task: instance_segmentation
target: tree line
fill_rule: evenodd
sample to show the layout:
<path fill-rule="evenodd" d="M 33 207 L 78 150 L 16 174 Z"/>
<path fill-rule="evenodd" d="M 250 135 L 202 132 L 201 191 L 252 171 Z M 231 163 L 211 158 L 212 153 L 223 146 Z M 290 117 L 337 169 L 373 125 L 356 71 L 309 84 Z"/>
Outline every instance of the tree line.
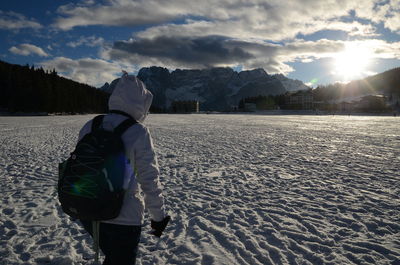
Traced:
<path fill-rule="evenodd" d="M 321 85 L 313 90 L 314 99 L 318 101 L 325 101 L 332 100 L 349 97 L 372 94 L 382 93 L 388 95 L 400 95 L 400 68 L 395 68 L 385 72 L 372 76 L 359 80 L 352 81 L 346 84 L 341 83 L 337 83 L 326 85 Z"/>
<path fill-rule="evenodd" d="M 266 96 L 260 95 L 259 96 L 251 97 L 244 98 L 239 101 L 238 108 L 241 109 L 245 109 L 245 104 L 248 103 L 256 104 L 256 108 L 260 110 L 268 110 L 275 109 L 278 107 L 282 108 L 285 104 L 285 95 L 274 95 L 276 96 L 270 95 Z"/>
<path fill-rule="evenodd" d="M 342 83 L 337 83 L 325 85 L 321 85 L 314 89 L 307 91 L 311 93 L 314 103 L 317 102 L 318 104 L 325 103 L 324 108 L 335 108 L 331 103 L 327 104 L 332 100 L 339 100 L 344 98 L 365 96 L 364 100 L 359 108 L 363 111 L 368 111 L 387 110 L 388 107 L 383 97 L 372 97 L 374 96 L 365 97 L 367 95 L 385 95 L 390 102 L 400 95 L 400 68 L 395 68 L 385 72 L 359 80 L 352 81 L 346 84 Z M 256 105 L 256 109 L 263 110 L 274 109 L 278 107 L 281 109 L 301 109 L 305 107 L 301 104 L 297 106 L 288 103 L 289 98 L 293 93 L 288 92 L 285 94 L 274 96 L 260 96 L 244 98 L 239 101 L 238 108 L 241 109 L 245 109 L 245 103 L 252 103 Z M 323 107 L 319 104 L 319 108 Z M 398 102 L 396 106 L 398 107 Z"/>
<path fill-rule="evenodd" d="M 102 113 L 107 111 L 108 94 L 91 86 L 73 81 L 59 76 L 55 70 L 50 71 L 46 71 L 42 68 L 36 68 L 28 65 L 24 66 L 12 64 L 0 61 L 0 109 L 9 112 L 32 112 L 65 113 L 71 114 L 82 113 Z"/>

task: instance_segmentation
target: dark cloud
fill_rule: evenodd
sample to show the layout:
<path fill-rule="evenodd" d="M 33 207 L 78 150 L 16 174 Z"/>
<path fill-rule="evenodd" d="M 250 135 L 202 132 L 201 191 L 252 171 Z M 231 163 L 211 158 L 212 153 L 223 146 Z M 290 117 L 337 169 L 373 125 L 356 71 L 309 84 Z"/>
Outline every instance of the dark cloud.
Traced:
<path fill-rule="evenodd" d="M 104 59 L 111 60 L 137 65 L 141 67 L 156 65 L 166 67 L 170 69 L 183 68 L 206 68 L 216 66 L 235 66 L 240 65 L 245 69 L 263 68 L 269 73 L 280 73 L 287 74 L 295 69 L 288 63 L 297 61 L 306 62 L 311 62 L 317 59 L 326 58 L 334 58 L 338 53 L 342 52 L 349 43 L 362 47 L 376 54 L 377 47 L 383 47 L 385 52 L 380 54 L 379 58 L 396 58 L 398 43 L 390 43 L 380 40 L 347 41 L 323 39 L 315 41 L 296 40 L 288 43 L 274 43 L 251 39 L 245 40 L 235 39 L 224 36 L 213 36 L 204 37 L 168 36 L 163 36 L 152 38 L 137 37 L 128 41 L 118 41 L 111 47 L 105 48 L 102 54 Z"/>
<path fill-rule="evenodd" d="M 169 60 L 188 65 L 196 65 L 205 67 L 223 64 L 229 64 L 240 63 L 252 59 L 254 56 L 241 47 L 240 42 L 225 37 L 217 36 L 210 36 L 194 38 L 186 37 L 168 37 L 160 36 L 152 39 L 144 39 L 140 38 L 128 41 L 121 41 L 115 42 L 110 55 L 112 59 L 122 59 L 120 57 L 129 54 L 140 56 Z M 120 53 L 121 50 L 125 53 Z"/>

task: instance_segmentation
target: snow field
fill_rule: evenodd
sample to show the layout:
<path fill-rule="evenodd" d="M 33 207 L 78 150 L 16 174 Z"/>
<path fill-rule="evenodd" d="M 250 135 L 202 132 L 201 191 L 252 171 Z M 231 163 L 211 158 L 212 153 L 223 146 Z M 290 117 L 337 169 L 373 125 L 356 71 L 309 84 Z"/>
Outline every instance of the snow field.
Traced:
<path fill-rule="evenodd" d="M 145 122 L 152 134 L 158 157 L 167 208 L 173 219 L 160 242 L 148 235 L 149 227 L 148 219 L 143 231 L 137 264 L 400 264 L 400 123 L 397 117 L 219 115 L 152 115 Z M 77 222 L 70 221 L 60 210 L 55 189 L 58 163 L 73 150 L 80 127 L 94 115 L 81 116 L 43 117 L 0 117 L 0 178 L 2 182 L 0 189 L 0 264 L 90 264 L 93 259 L 92 242 Z"/>

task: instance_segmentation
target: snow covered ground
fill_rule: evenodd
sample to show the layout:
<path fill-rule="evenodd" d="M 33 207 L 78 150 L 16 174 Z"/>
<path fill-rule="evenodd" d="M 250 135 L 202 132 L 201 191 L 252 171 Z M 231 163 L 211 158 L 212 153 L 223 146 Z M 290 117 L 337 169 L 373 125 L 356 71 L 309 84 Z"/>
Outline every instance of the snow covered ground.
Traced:
<path fill-rule="evenodd" d="M 144 228 L 137 264 L 394 264 L 400 264 L 400 118 L 392 117 L 220 115 L 150 115 L 146 123 L 152 132 L 162 174 L 167 207 L 173 219 L 160 243 L 148 235 L 149 225 Z M 90 264 L 93 258 L 91 240 L 77 223 L 70 220 L 60 210 L 55 189 L 57 165 L 73 149 L 79 128 L 93 115 L 83 116 L 14 117 L 0 117 L 0 264 Z"/>

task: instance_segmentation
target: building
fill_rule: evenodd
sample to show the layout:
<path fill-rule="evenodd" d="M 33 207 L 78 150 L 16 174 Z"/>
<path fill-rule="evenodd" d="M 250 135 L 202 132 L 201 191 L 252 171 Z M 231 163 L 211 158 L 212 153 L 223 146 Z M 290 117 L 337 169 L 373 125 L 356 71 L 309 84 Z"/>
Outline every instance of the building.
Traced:
<path fill-rule="evenodd" d="M 356 109 L 357 109 L 361 111 L 379 111 L 386 110 L 387 108 L 386 100 L 385 96 L 381 95 L 369 95 L 361 98 L 356 104 Z"/>
<path fill-rule="evenodd" d="M 244 111 L 249 112 L 255 112 L 257 111 L 257 107 L 256 103 L 244 103 Z"/>
<path fill-rule="evenodd" d="M 292 92 L 288 92 L 286 98 L 286 108 L 289 109 L 296 109 L 307 110 L 314 109 L 314 99 L 313 94 L 311 89 L 307 90 L 303 90 Z"/>
<path fill-rule="evenodd" d="M 186 101 L 173 101 L 171 104 L 171 111 L 174 113 L 198 113 L 199 111 L 199 101 L 191 100 L 193 101 L 190 100 Z"/>
<path fill-rule="evenodd" d="M 387 101 L 390 106 L 392 106 L 392 108 L 396 110 L 400 110 L 400 94 L 390 93 L 392 94 L 387 95 Z"/>
<path fill-rule="evenodd" d="M 354 109 L 354 103 L 344 101 L 339 103 L 338 102 L 338 106 L 337 110 L 341 112 L 352 112 Z"/>

